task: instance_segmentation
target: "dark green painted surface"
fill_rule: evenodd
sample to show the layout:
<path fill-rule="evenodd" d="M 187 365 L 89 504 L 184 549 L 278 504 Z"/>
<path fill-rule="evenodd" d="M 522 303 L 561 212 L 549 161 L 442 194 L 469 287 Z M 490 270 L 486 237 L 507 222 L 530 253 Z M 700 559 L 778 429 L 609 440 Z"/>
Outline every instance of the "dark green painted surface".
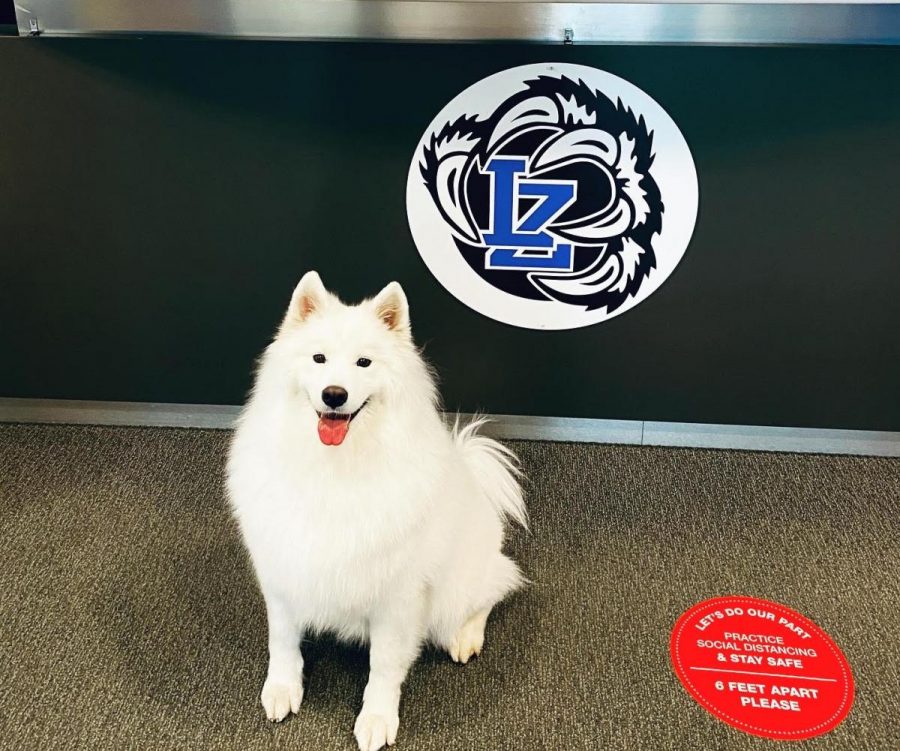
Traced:
<path fill-rule="evenodd" d="M 0 30 L 5 26 L 16 26 L 15 6 L 13 0 L 0 0 Z"/>
<path fill-rule="evenodd" d="M 900 48 L 582 47 L 260 43 L 177 40 L 7 40 L 0 42 L 0 219 L 2 262 L 0 396 L 231 403 L 242 401 L 254 358 L 275 328 L 296 278 L 311 267 L 347 299 L 370 294 L 395 277 L 408 289 L 416 334 L 441 372 L 448 407 L 506 413 L 900 430 Z M 693 241 L 678 269 L 659 291 L 631 312 L 588 329 L 560 333 L 519 330 L 486 319 L 457 302 L 436 283 L 413 248 L 405 217 L 405 178 L 415 143 L 436 112 L 463 88 L 489 74 L 512 65 L 557 60 L 593 65 L 625 77 L 666 107 L 691 145 L 699 174 L 700 211 Z"/>

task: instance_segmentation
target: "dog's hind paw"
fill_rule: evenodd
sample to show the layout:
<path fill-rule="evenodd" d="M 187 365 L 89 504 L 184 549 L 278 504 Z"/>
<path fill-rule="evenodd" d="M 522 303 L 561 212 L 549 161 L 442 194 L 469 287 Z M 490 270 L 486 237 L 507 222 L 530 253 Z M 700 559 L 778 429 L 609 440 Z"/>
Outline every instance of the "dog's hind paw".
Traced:
<path fill-rule="evenodd" d="M 261 702 L 265 710 L 267 719 L 274 722 L 280 722 L 289 714 L 298 712 L 302 703 L 303 693 L 302 681 L 286 683 L 277 682 L 267 679 L 263 687 L 261 695 Z"/>
<path fill-rule="evenodd" d="M 485 635 L 485 628 L 489 610 L 483 610 L 470 617 L 457 632 L 449 645 L 448 650 L 452 660 L 457 663 L 466 664 L 472 656 L 479 655 L 483 647 Z"/>
<path fill-rule="evenodd" d="M 394 745 L 399 725 L 399 716 L 395 714 L 389 717 L 363 710 L 355 721 L 354 732 L 360 751 L 377 751 L 386 745 Z"/>

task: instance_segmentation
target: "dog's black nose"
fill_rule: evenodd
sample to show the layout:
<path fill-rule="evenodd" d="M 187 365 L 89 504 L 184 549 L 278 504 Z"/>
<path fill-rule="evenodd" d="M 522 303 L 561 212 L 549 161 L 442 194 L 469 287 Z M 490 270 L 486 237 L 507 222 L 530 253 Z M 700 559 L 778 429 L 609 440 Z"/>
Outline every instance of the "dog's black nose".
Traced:
<path fill-rule="evenodd" d="M 327 386 L 322 393 L 322 401 L 329 407 L 335 409 L 343 405 L 348 400 L 348 393 L 344 388 L 337 386 Z"/>

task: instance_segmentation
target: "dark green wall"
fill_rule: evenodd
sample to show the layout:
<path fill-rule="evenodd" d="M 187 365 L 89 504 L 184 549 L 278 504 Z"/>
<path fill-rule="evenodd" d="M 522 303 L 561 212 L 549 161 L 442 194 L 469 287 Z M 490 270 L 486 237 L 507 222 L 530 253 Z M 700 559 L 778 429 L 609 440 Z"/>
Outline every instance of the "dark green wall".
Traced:
<path fill-rule="evenodd" d="M 275 328 L 293 285 L 305 269 L 318 268 L 327 283 L 350 300 L 373 293 L 393 277 L 404 283 L 412 303 L 415 334 L 441 372 L 448 407 L 506 413 L 900 430 L 900 48 L 573 47 L 275 43 L 180 40 L 0 40 L 0 224 L 2 260 L 0 396 L 228 403 L 242 402 L 254 358 Z M 554 60 L 594 65 L 624 77 L 658 100 L 680 126 L 693 152 L 699 174 L 700 212 L 693 240 L 678 269 L 657 293 L 629 313 L 592 328 L 565 332 L 521 331 L 481 317 L 449 296 L 429 274 L 412 244 L 405 217 L 405 179 L 412 152 L 433 115 L 462 89 L 486 75 L 513 65 Z"/>
<path fill-rule="evenodd" d="M 0 29 L 4 26 L 15 26 L 16 22 L 14 0 L 0 0 Z"/>

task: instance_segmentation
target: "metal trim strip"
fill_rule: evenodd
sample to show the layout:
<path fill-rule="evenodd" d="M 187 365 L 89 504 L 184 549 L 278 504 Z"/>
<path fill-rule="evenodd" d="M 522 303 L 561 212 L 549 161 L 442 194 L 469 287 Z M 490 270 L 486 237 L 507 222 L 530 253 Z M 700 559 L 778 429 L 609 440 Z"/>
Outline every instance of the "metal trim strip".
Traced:
<path fill-rule="evenodd" d="M 533 42 L 697 44 L 746 45 L 769 44 L 900 44 L 900 5 L 893 3 L 839 3 L 753 2 L 710 3 L 572 2 L 501 0 L 297 0 L 291 3 L 280 0 L 147 0 L 21 0 L 16 5 L 18 29 L 21 36 L 81 36 L 147 34 L 167 34 L 297 40 L 328 39 L 422 41 L 524 41 Z"/>
<path fill-rule="evenodd" d="M 735 425 L 503 415 L 493 415 L 485 432 L 498 438 L 508 439 L 749 450 L 806 453 L 828 453 L 900 457 L 900 432 Z M 0 398 L 0 423 L 46 423 L 217 429 L 232 429 L 241 408 L 236 406 L 183 404 Z"/>

